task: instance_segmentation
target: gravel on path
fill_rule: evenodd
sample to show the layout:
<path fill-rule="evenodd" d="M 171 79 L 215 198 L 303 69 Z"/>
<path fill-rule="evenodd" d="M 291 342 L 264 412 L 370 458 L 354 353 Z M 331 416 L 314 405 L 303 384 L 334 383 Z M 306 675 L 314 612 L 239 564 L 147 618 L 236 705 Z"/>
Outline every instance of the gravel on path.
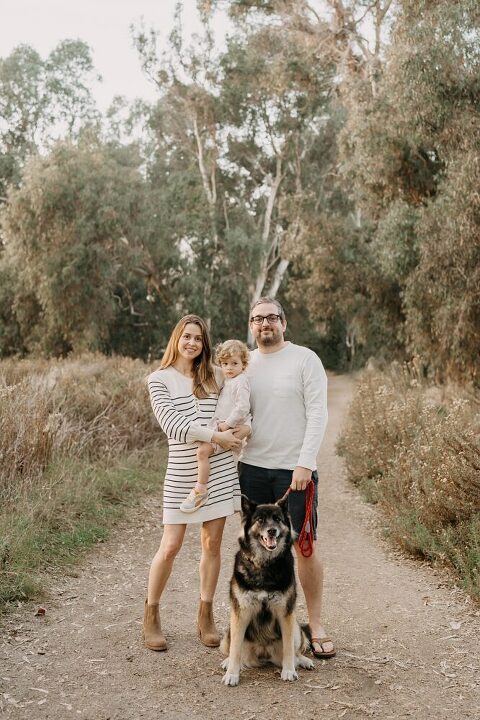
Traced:
<path fill-rule="evenodd" d="M 444 720 L 454 717 L 480 719 L 480 615 L 462 592 L 448 584 L 428 566 L 406 558 L 385 544 L 381 533 L 382 519 L 374 509 L 364 504 L 344 478 L 343 462 L 335 455 L 335 442 L 343 423 L 353 387 L 352 377 L 331 375 L 329 389 L 329 426 L 319 459 L 320 481 L 320 545 L 326 566 L 324 623 L 337 644 L 337 658 L 316 663 L 314 671 L 300 670 L 297 683 L 282 682 L 274 666 L 242 672 L 239 687 L 223 687 L 220 652 L 202 647 L 196 636 L 195 621 L 198 598 L 199 528 L 190 528 L 162 602 L 162 622 L 170 646 L 166 653 L 154 653 L 143 648 L 141 629 L 147 572 L 161 535 L 161 494 L 132 511 L 127 523 L 116 529 L 109 541 L 96 547 L 73 575 L 52 579 L 44 617 L 35 615 L 37 605 L 24 604 L 2 621 L 0 628 L 0 715 L 9 718 L 103 720 L 171 719 L 296 720 L 379 718 L 385 720 L 403 718 Z M 239 519 L 228 519 L 223 551 L 223 566 L 214 608 L 220 627 L 228 623 L 228 582 L 236 549 Z M 299 619 L 306 619 L 300 591 Z"/>

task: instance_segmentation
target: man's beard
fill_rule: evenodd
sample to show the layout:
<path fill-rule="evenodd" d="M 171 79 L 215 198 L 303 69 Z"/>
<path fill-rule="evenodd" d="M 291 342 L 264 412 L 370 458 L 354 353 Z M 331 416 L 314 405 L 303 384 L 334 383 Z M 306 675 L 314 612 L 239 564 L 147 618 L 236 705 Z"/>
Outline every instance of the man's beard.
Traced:
<path fill-rule="evenodd" d="M 270 346 L 275 345 L 280 343 L 282 339 L 282 334 L 279 330 L 275 329 L 268 333 L 262 334 L 261 331 L 256 339 L 257 345 L 262 346 Z"/>

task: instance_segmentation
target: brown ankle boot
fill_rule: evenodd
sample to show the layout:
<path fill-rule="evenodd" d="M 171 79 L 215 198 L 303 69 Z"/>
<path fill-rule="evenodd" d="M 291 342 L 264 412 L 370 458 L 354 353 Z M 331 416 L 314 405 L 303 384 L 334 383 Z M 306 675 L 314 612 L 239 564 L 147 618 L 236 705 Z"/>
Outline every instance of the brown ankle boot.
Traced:
<path fill-rule="evenodd" d="M 166 640 L 162 632 L 158 604 L 148 604 L 147 600 L 145 600 L 144 611 L 144 624 L 143 628 L 144 632 L 144 638 L 145 646 L 150 649 L 156 651 L 163 651 L 167 650 L 167 645 Z"/>
<path fill-rule="evenodd" d="M 197 619 L 198 634 L 202 643 L 208 647 L 218 647 L 220 643 L 220 638 L 215 626 L 213 615 L 213 603 L 201 600 L 200 601 Z"/>

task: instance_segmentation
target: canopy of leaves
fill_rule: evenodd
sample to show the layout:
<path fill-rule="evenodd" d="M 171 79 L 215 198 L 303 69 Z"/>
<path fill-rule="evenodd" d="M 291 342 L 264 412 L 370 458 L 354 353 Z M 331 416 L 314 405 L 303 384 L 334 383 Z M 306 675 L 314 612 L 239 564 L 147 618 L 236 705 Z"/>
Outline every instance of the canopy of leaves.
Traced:
<path fill-rule="evenodd" d="M 480 11 L 477 1 L 417 0 L 239 0 L 197 3 L 204 22 L 203 32 L 187 47 L 181 31 L 181 7 L 167 46 L 159 48 L 155 31 L 137 30 L 134 35 L 142 66 L 159 91 L 153 106 L 116 99 L 106 118 L 100 120 L 92 102 L 91 88 L 95 75 L 87 45 L 65 40 L 45 60 L 25 45 L 0 62 L 0 192 L 5 202 L 2 225 L 0 337 L 4 354 L 38 351 L 55 355 L 87 347 L 145 356 L 161 353 L 174 320 L 185 312 L 198 312 L 210 322 L 215 339 L 244 335 L 249 303 L 263 293 L 279 294 L 288 306 L 290 338 L 317 348 L 332 366 L 359 365 L 371 355 L 406 358 L 416 354 L 432 374 L 477 382 L 480 329 L 479 286 Z M 216 6 L 228 6 L 235 25 L 222 50 L 217 49 L 210 21 Z M 141 141 L 131 144 L 132 131 L 142 132 Z"/>

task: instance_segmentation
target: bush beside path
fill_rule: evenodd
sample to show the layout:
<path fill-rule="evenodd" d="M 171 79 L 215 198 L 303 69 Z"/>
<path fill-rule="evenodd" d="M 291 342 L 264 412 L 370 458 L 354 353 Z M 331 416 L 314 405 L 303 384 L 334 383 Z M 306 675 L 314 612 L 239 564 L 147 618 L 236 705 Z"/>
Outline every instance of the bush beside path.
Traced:
<path fill-rule="evenodd" d="M 345 481 L 342 461 L 335 455 L 335 443 L 341 429 L 353 388 L 352 378 L 330 377 L 330 422 L 321 454 L 320 539 L 326 563 L 325 624 L 337 643 L 337 658 L 317 663 L 314 672 L 301 671 L 297 683 L 283 683 L 274 667 L 243 671 L 239 688 L 225 688 L 221 683 L 220 652 L 204 648 L 196 638 L 195 621 L 198 593 L 199 544 L 195 528 L 189 531 L 162 605 L 162 620 L 169 644 L 168 653 L 155 653 L 145 650 L 140 636 L 147 571 L 160 537 L 161 493 L 136 507 L 108 541 L 97 546 L 72 575 L 51 578 L 49 595 L 44 601 L 45 615 L 35 616 L 39 604 L 22 604 L 0 623 L 0 712 L 9 718 L 108 720 L 222 718 L 282 720 L 286 718 L 416 718 L 478 718 L 480 711 L 479 612 L 461 591 L 449 585 L 429 567 L 405 558 L 385 544 L 381 536 L 381 519 L 375 510 L 362 502 L 356 490 Z M 223 553 L 223 567 L 214 609 L 221 627 L 228 622 L 228 584 L 239 526 L 237 517 L 228 520 Z M 299 616 L 305 618 L 304 606 L 300 602 Z"/>

